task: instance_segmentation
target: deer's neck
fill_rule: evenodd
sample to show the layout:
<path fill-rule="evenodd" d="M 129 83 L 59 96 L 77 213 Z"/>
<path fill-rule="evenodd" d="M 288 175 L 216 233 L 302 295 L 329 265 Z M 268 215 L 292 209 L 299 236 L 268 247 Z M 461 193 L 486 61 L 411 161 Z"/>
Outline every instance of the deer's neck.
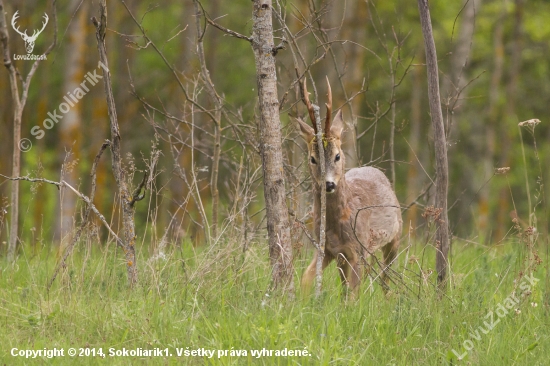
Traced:
<path fill-rule="evenodd" d="M 348 220 L 351 213 L 348 202 L 350 194 L 348 186 L 344 176 L 342 176 L 334 192 L 326 195 L 326 224 L 328 228 L 339 223 L 339 222 Z M 321 191 L 320 187 L 315 187 L 315 217 L 320 221 L 321 209 Z"/>

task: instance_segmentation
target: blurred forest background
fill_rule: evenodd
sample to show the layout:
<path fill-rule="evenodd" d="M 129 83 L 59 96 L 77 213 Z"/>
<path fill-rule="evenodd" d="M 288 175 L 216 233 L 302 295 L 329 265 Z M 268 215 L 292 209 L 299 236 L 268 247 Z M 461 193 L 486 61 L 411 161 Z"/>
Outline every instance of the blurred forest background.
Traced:
<path fill-rule="evenodd" d="M 201 20 L 206 65 L 222 103 L 218 188 L 220 206 L 215 214 L 212 203 L 212 169 L 215 158 L 215 127 L 209 117 L 189 102 L 169 67 L 146 41 L 121 1 L 108 1 L 109 19 L 106 42 L 126 166 L 136 188 L 148 166 L 157 161 L 147 198 L 136 205 L 136 229 L 139 243 L 161 245 L 165 242 L 203 244 L 209 239 L 204 232 L 214 230 L 212 236 L 236 234 L 245 247 L 265 237 L 261 163 L 258 151 L 258 113 L 254 55 L 248 42 L 232 37 Z M 442 104 L 447 132 L 450 171 L 449 214 L 452 235 L 485 243 L 497 243 L 506 238 L 516 214 L 523 221 L 535 220 L 534 210 L 547 188 L 541 183 L 549 179 L 547 170 L 538 171 L 548 163 L 550 72 L 550 2 L 541 0 L 485 0 L 453 1 L 431 0 L 430 7 L 439 61 Z M 295 66 L 303 73 L 308 66 L 318 86 L 311 99 L 324 103 L 326 96 L 325 74 L 331 81 L 335 110 L 342 107 L 348 124 L 346 162 L 348 166 L 373 165 L 383 169 L 394 185 L 404 211 L 404 229 L 422 227 L 424 208 L 433 201 L 431 181 L 434 177 L 433 144 L 428 104 L 423 42 L 416 2 L 347 0 L 348 1 L 278 1 L 274 23 L 276 43 L 286 45 L 276 55 L 289 203 L 294 216 L 307 221 L 311 202 L 305 151 L 290 115 L 306 115 L 305 107 L 299 102 Z M 29 133 L 63 102 L 63 96 L 83 81 L 86 73 L 98 70 L 98 51 L 91 16 L 97 16 L 98 5 L 96 1 L 62 0 L 58 2 L 58 45 L 36 71 L 22 121 L 22 137 L 32 141 L 32 150 L 22 153 L 22 175 L 72 182 L 88 195 L 90 166 L 104 140 L 111 137 L 102 80 L 40 140 Z M 124 2 L 182 80 L 190 98 L 214 113 L 217 109 L 201 80 L 193 0 L 150 2 L 128 1 Z M 20 182 L 20 238 L 27 244 L 46 246 L 68 240 L 81 206 L 74 194 L 48 185 Z M 201 4 L 214 22 L 246 36 L 251 35 L 251 1 L 204 0 Z M 4 67 L 0 72 L 0 173 L 10 177 L 13 142 L 13 113 L 8 74 Z M 96 208 L 117 228 L 119 207 L 113 203 L 117 192 L 108 157 L 103 157 L 97 171 Z M 8 23 L 17 9 L 21 29 L 37 29 L 44 13 L 52 14 L 51 2 L 9 0 L 5 1 Z M 0 179 L 0 254 L 7 252 L 10 182 Z M 54 27 L 51 15 L 49 24 L 37 40 L 34 53 L 41 54 L 52 41 Z M 26 54 L 23 40 L 9 26 L 12 54 Z M 543 121 L 531 134 L 517 124 L 534 117 Z M 32 61 L 15 61 L 19 70 L 26 76 Z M 284 16 L 287 29 L 295 35 L 296 45 L 292 44 L 281 21 Z M 98 224 L 97 236 L 106 237 L 109 233 Z M 508 174 L 494 174 L 499 167 L 510 167 Z"/>

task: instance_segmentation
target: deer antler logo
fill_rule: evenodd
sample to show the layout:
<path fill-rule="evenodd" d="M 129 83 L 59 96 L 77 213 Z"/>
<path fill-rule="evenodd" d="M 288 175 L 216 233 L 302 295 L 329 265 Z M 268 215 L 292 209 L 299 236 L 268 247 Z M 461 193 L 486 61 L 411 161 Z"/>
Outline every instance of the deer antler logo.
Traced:
<path fill-rule="evenodd" d="M 25 47 L 28 54 L 32 53 L 34 48 L 36 39 L 42 32 L 45 28 L 48 22 L 49 18 L 45 12 L 44 16 L 44 21 L 42 27 L 40 31 L 34 30 L 32 36 L 27 35 L 27 29 L 23 32 L 20 31 L 18 25 L 16 28 L 16 21 L 18 17 L 18 11 L 16 11 L 12 18 L 11 24 L 13 28 L 17 33 L 21 35 L 25 43 Z"/>

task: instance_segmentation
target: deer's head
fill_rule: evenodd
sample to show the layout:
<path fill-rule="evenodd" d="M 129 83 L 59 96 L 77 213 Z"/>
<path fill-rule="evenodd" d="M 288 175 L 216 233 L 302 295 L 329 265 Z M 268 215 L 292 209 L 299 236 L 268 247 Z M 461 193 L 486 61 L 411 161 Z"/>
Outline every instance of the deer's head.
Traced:
<path fill-rule="evenodd" d="M 20 31 L 18 26 L 16 26 L 16 21 L 18 17 L 18 11 L 16 11 L 12 18 L 11 24 L 14 30 L 19 34 L 20 34 L 24 41 L 26 50 L 29 55 L 33 51 L 37 37 L 40 35 L 45 28 L 47 24 L 49 19 L 46 13 L 44 15 L 44 21 L 42 27 L 39 31 L 34 29 L 32 36 L 27 35 L 27 29 L 23 32 Z"/>
<path fill-rule="evenodd" d="M 305 79 L 304 80 L 302 86 L 304 103 L 306 104 L 312 123 L 312 127 L 299 118 L 296 119 L 300 127 L 301 133 L 307 144 L 309 154 L 308 158 L 311 174 L 314 181 L 319 188 L 321 184 L 326 184 L 326 193 L 333 193 L 336 189 L 341 178 L 346 173 L 344 172 L 345 162 L 344 153 L 341 147 L 341 135 L 344 127 L 344 123 L 341 110 L 336 114 L 333 121 L 331 116 L 332 110 L 332 97 L 330 85 L 327 77 L 328 91 L 328 99 L 326 104 L 327 112 L 324 132 L 322 135 L 322 139 L 324 151 L 325 169 L 326 177 L 325 182 L 321 182 L 321 171 L 317 138 L 317 131 L 313 107 L 309 99 Z"/>

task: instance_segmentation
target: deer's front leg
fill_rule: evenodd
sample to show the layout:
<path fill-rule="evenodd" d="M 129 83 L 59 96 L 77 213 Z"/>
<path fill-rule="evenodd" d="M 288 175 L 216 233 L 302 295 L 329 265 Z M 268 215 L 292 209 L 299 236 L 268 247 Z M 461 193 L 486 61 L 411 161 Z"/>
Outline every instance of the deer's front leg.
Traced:
<path fill-rule="evenodd" d="M 361 277 L 360 279 L 360 274 L 359 263 L 357 259 L 349 259 L 342 254 L 339 254 L 338 259 L 338 268 L 343 288 L 343 290 L 347 292 L 349 290 L 353 291 L 353 294 L 356 294 L 359 288 Z"/>
<path fill-rule="evenodd" d="M 301 286 L 303 292 L 309 292 L 310 289 L 316 274 L 316 265 L 318 256 L 318 252 L 316 249 L 314 257 L 312 261 L 304 273 L 302 277 Z M 323 271 L 330 264 L 334 258 L 330 253 L 326 252 L 325 253 L 323 261 L 322 266 Z"/>
<path fill-rule="evenodd" d="M 387 292 L 389 283 L 389 277 L 387 273 L 389 272 L 389 268 L 395 260 L 397 256 L 398 252 L 399 244 L 399 238 L 397 237 L 387 244 L 382 248 L 384 256 L 384 270 L 381 276 L 383 281 L 385 282 L 386 286 L 384 286 L 384 291 Z"/>

